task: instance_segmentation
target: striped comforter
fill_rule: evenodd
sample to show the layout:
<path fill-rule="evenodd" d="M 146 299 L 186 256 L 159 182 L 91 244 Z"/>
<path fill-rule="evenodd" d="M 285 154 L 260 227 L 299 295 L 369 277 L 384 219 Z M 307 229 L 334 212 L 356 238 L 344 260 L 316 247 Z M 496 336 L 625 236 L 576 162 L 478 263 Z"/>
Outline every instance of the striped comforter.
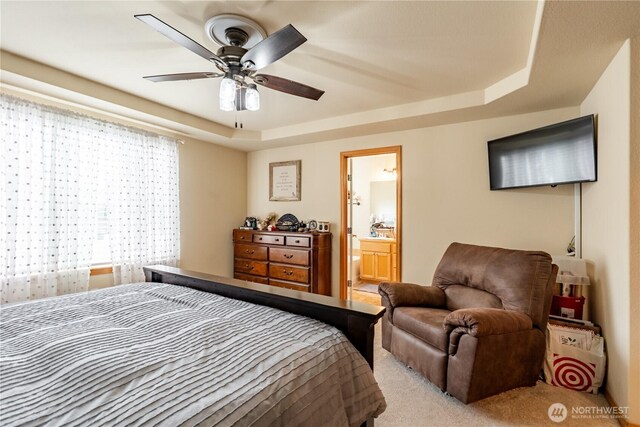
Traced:
<path fill-rule="evenodd" d="M 366 361 L 337 329 L 317 321 L 278 310 L 173 285 L 150 283 L 139 283 L 80 294 L 4 306 L 0 316 L 0 425 L 47 425 L 120 426 L 124 425 L 203 426 L 219 425 L 256 426 L 355 426 L 385 410 L 385 400 Z"/>

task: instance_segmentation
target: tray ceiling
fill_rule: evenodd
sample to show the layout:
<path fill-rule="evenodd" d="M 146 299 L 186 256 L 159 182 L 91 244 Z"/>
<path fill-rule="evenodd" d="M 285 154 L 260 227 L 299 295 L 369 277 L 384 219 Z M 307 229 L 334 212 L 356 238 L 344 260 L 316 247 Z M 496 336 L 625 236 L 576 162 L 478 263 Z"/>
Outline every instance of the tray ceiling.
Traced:
<path fill-rule="evenodd" d="M 389 122 L 391 130 L 434 120 L 432 115 L 461 110 L 463 120 L 467 109 L 484 106 L 477 116 L 509 111 L 550 108 L 575 104 L 599 75 L 621 41 L 638 31 L 639 2 L 620 3 L 607 9 L 598 4 L 587 7 L 530 1 L 496 2 L 404 2 L 318 1 L 300 2 L 262 1 L 258 2 L 54 1 L 40 2 L 2 1 L 1 13 L 0 46 L 4 53 L 1 78 L 4 83 L 87 104 L 111 104 L 113 112 L 169 127 L 205 139 L 245 149 L 252 149 L 374 132 L 381 122 Z M 223 13 L 241 14 L 257 21 L 269 34 L 291 22 L 309 41 L 263 71 L 326 90 L 325 96 L 316 102 L 261 88 L 262 108 L 257 112 L 222 112 L 217 106 L 219 79 L 156 83 L 143 80 L 143 75 L 215 70 L 213 65 L 148 28 L 133 18 L 133 14 L 151 13 L 215 52 L 219 47 L 204 34 L 204 22 L 212 16 Z M 560 84 L 552 64 L 577 55 L 585 64 L 590 54 L 596 57 L 556 98 L 545 99 L 535 87 L 527 93 L 526 87 Z M 598 20 L 597 37 L 589 33 L 589 20 Z M 111 89 L 120 96 L 96 96 Z M 558 27 L 571 16 L 569 28 Z M 51 77 L 60 70 L 62 83 Z M 235 130 L 235 122 L 243 123 L 243 130 Z M 607 19 L 617 30 L 605 26 Z"/>

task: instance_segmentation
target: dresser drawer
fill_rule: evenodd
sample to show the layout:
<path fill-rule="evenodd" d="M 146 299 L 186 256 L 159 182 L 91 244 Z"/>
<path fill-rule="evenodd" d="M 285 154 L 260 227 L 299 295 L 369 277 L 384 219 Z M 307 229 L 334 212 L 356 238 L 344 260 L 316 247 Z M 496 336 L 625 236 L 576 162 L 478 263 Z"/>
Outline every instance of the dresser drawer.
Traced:
<path fill-rule="evenodd" d="M 237 279 L 266 285 L 268 284 L 268 280 L 266 277 L 254 276 L 248 274 L 234 273 L 234 278 Z"/>
<path fill-rule="evenodd" d="M 236 243 L 234 246 L 234 258 L 241 258 L 257 260 L 266 261 L 268 248 L 263 246 L 254 245 L 248 244 L 240 244 Z"/>
<path fill-rule="evenodd" d="M 297 290 L 305 292 L 310 292 L 310 286 L 297 283 L 293 283 L 274 280 L 270 278 L 269 282 L 269 285 L 295 290 Z"/>
<path fill-rule="evenodd" d="M 269 274 L 270 278 L 280 279 L 290 281 L 308 284 L 309 282 L 309 268 L 303 267 L 296 267 L 287 265 L 271 263 L 269 265 Z"/>
<path fill-rule="evenodd" d="M 270 248 L 269 255 L 269 260 L 273 262 L 292 264 L 307 266 L 309 265 L 310 251 L 285 248 Z"/>
<path fill-rule="evenodd" d="M 285 245 L 285 237 L 281 235 L 256 234 L 253 237 L 253 242 L 258 243 L 277 245 Z"/>
<path fill-rule="evenodd" d="M 244 230 L 234 229 L 233 232 L 233 241 L 236 242 L 252 242 L 253 231 L 251 230 Z"/>
<path fill-rule="evenodd" d="M 286 245 L 290 246 L 305 247 L 310 247 L 310 237 L 288 236 L 286 238 Z"/>
<path fill-rule="evenodd" d="M 246 273 L 259 276 L 267 276 L 267 262 L 256 261 L 240 259 L 235 258 L 234 261 L 234 271 L 240 273 Z"/>

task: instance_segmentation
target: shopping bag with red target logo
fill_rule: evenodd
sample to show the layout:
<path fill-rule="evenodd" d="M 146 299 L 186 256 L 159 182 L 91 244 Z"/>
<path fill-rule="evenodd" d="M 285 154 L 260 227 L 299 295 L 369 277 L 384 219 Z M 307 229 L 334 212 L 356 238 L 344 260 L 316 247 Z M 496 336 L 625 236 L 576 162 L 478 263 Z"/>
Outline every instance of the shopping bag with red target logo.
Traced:
<path fill-rule="evenodd" d="M 559 327 L 555 325 L 549 325 L 547 332 L 547 349 L 544 366 L 545 381 L 550 384 L 574 390 L 588 392 L 596 394 L 604 376 L 606 360 L 606 356 L 604 352 L 604 340 L 590 331 L 573 328 Z"/>

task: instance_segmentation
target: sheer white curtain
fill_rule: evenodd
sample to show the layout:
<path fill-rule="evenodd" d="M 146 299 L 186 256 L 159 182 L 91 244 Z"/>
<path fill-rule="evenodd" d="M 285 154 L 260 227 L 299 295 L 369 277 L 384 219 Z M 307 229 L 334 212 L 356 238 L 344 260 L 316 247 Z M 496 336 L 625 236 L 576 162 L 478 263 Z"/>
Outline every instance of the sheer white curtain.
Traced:
<path fill-rule="evenodd" d="M 11 302 L 57 295 L 87 290 L 91 257 L 91 240 L 95 214 L 93 201 L 95 186 L 92 179 L 97 160 L 90 151 L 92 141 L 84 137 L 91 132 L 86 123 L 79 123 L 75 117 L 62 115 L 53 110 L 14 98 L 3 96 L 1 106 L 2 146 L 0 152 L 0 230 L 1 234 L 0 257 L 1 302 Z"/>
<path fill-rule="evenodd" d="M 45 106 L 0 94 L 0 128 L 1 132 L 0 163 L 0 302 L 11 302 L 88 290 L 93 241 L 96 235 L 97 209 L 107 210 L 109 229 L 107 237 L 111 251 L 115 283 L 143 280 L 142 266 L 157 263 L 178 265 L 179 253 L 178 150 L 176 140 L 62 110 Z"/>
<path fill-rule="evenodd" d="M 103 154 L 105 171 L 109 229 L 108 233 L 113 266 L 114 282 L 118 284 L 144 281 L 143 266 L 154 264 L 178 266 L 180 250 L 180 240 L 178 170 L 178 149 L 176 141 L 165 137 L 141 133 L 133 134 L 131 129 L 118 128 L 106 122 L 101 136 L 104 147 Z"/>

